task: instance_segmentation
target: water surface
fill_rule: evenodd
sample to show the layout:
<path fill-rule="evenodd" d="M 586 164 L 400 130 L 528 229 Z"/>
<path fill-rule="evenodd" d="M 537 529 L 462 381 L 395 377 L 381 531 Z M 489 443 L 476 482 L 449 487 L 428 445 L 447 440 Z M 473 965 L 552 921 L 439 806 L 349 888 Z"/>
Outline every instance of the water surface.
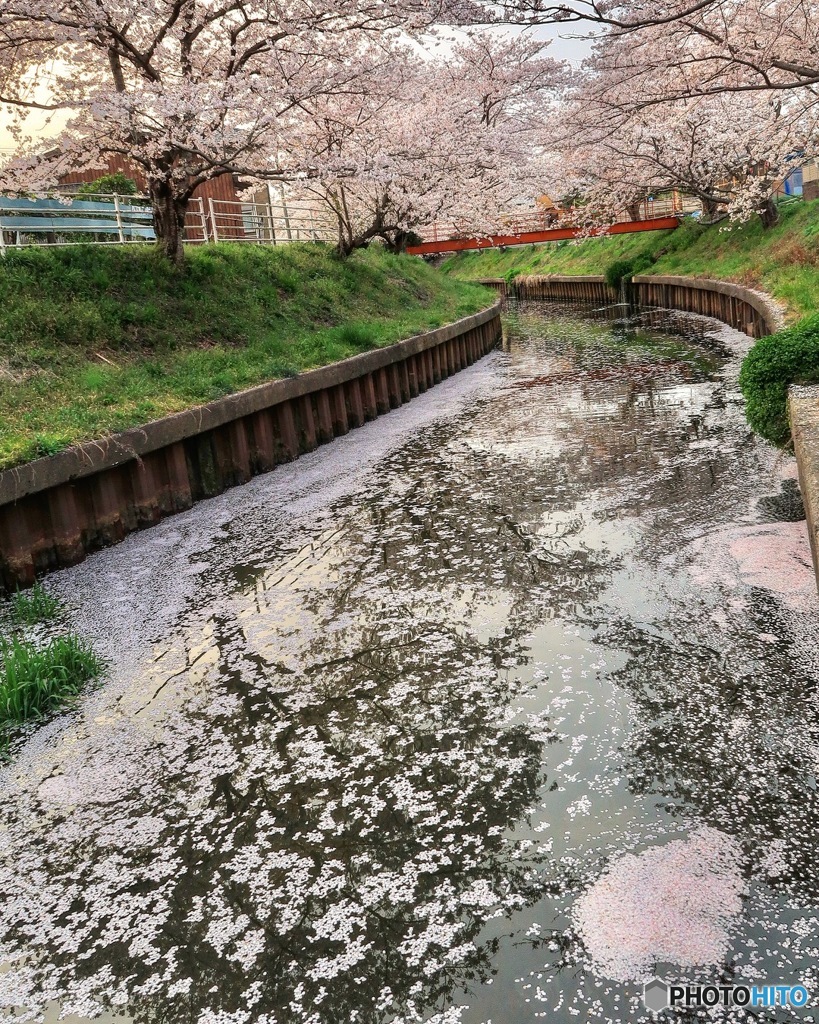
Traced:
<path fill-rule="evenodd" d="M 71 603 L 73 620 L 112 661 L 110 681 L 76 711 L 45 726 L 1 774 L 0 839 L 0 1004 L 55 1019 L 222 1024 L 422 1021 L 507 1024 L 642 1020 L 641 983 L 656 971 L 670 978 L 803 981 L 817 991 L 817 602 L 793 461 L 749 435 L 735 381 L 747 338 L 692 318 L 648 327 L 534 302 L 510 308 L 502 350 L 374 424 L 52 577 L 49 585 Z M 710 1019 L 744 1021 L 745 1010 L 717 1010 Z M 778 1019 L 813 1020 L 809 1009 L 782 1013 Z"/>

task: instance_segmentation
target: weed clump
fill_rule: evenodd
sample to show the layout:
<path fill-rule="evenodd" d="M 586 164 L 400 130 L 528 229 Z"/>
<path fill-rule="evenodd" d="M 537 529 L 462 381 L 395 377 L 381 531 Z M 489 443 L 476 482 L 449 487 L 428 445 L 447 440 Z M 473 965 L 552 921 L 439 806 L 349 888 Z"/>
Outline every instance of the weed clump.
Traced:
<path fill-rule="evenodd" d="M 22 625 L 31 625 L 52 620 L 57 616 L 62 607 L 60 602 L 57 598 L 45 591 L 41 584 L 37 583 L 29 591 L 19 591 L 13 596 L 11 604 L 12 616 L 16 622 Z"/>
<path fill-rule="evenodd" d="M 7 747 L 14 733 L 29 722 L 39 719 L 63 706 L 79 694 L 88 683 L 99 677 L 104 668 L 104 663 L 86 642 L 71 634 L 50 639 L 43 647 L 21 637 L 0 638 L 0 751 Z"/>
<path fill-rule="evenodd" d="M 71 633 L 54 636 L 47 640 L 28 635 L 27 627 L 51 623 L 63 613 L 63 604 L 39 583 L 26 591 L 19 591 L 10 597 L 4 618 L 10 625 L 9 635 L 0 635 L 0 760 L 7 758 L 11 743 L 24 727 L 43 718 L 67 705 L 104 672 L 105 664 L 86 641 Z"/>
<path fill-rule="evenodd" d="M 607 284 L 617 292 L 624 281 L 629 281 L 636 275 L 648 269 L 654 264 L 655 260 L 650 253 L 645 252 L 631 258 L 616 260 L 606 267 L 605 276 Z"/>

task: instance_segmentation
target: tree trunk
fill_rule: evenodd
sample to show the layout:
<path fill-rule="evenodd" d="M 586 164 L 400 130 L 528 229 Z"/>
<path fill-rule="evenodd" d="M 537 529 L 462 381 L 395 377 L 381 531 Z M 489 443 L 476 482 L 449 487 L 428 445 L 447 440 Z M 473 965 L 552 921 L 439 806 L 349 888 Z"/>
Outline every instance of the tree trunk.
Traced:
<path fill-rule="evenodd" d="M 396 254 L 400 254 L 405 252 L 408 245 L 412 243 L 413 239 L 412 233 L 399 229 L 389 232 L 385 232 L 382 236 L 389 251 Z"/>
<path fill-rule="evenodd" d="M 760 208 L 758 212 L 764 228 L 768 229 L 776 225 L 779 220 L 779 212 L 777 204 L 773 198 L 769 198 Z"/>
<path fill-rule="evenodd" d="M 175 195 L 167 181 L 151 183 L 150 188 L 154 228 L 158 245 L 166 257 L 174 264 L 181 265 L 184 260 L 183 238 L 188 200 Z"/>
<path fill-rule="evenodd" d="M 718 209 L 718 204 L 716 200 L 707 196 L 702 198 L 703 212 L 704 220 L 711 221 L 717 217 Z"/>
<path fill-rule="evenodd" d="M 639 221 L 641 218 L 641 214 L 642 200 L 638 201 L 635 201 L 627 205 L 627 212 L 632 221 Z"/>
<path fill-rule="evenodd" d="M 353 235 L 348 231 L 340 231 L 337 252 L 340 257 L 345 259 L 358 249 L 367 248 L 374 237 L 378 236 L 381 233 L 375 228 L 370 228 L 361 232 L 357 235 Z"/>

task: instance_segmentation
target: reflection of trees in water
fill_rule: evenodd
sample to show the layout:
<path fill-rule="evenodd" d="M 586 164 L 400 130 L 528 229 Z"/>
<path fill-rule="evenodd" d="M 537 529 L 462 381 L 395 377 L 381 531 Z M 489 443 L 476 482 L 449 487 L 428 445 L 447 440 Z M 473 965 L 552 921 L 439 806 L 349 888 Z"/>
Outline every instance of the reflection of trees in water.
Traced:
<path fill-rule="evenodd" d="M 365 506 L 371 539 L 391 584 L 410 592 L 445 586 L 451 595 L 478 601 L 506 593 L 517 606 L 510 618 L 519 630 L 536 621 L 546 605 L 560 607 L 591 598 L 609 578 L 612 560 L 580 545 L 572 547 L 559 542 L 580 535 L 584 523 L 581 515 L 555 529 L 546 529 L 551 513 L 571 511 L 575 503 L 570 494 L 556 492 L 551 462 L 536 474 L 528 464 L 493 452 L 474 451 L 467 443 L 454 442 L 425 457 L 422 475 L 411 476 L 412 451 L 405 454 L 406 461 L 391 465 L 384 492 L 370 497 Z M 393 489 L 388 484 L 409 478 L 409 485 Z"/>
<path fill-rule="evenodd" d="M 604 331 L 596 342 L 567 341 L 559 355 L 590 372 L 563 391 L 509 389 L 383 459 L 366 493 L 320 516 L 327 542 L 287 551 L 287 574 L 277 575 L 270 563 L 237 566 L 240 595 L 211 618 L 218 660 L 185 714 L 165 725 L 161 741 L 116 730 L 108 746 L 77 757 L 76 770 L 93 775 L 126 760 L 140 779 L 114 807 L 87 803 L 44 824 L 36 800 L 17 823 L 7 810 L 10 839 L 0 877 L 6 895 L 0 938 L 11 950 L 34 943 L 38 958 L 0 981 L 0 992 L 20 980 L 19 1000 L 36 1004 L 48 990 L 87 1013 L 99 1002 L 124 1006 L 139 1021 L 289 1024 L 414 1019 L 446 1004 L 456 989 L 487 976 L 496 940 L 480 940 L 487 919 L 511 912 L 543 894 L 543 854 L 510 844 L 503 835 L 526 817 L 543 785 L 544 725 L 514 712 L 523 695 L 513 673 L 528 657 L 525 637 L 548 615 L 591 604 L 611 578 L 615 557 L 587 543 L 588 498 L 626 488 L 618 508 L 647 490 L 658 504 L 683 488 L 711 495 L 715 486 L 705 458 L 676 478 L 658 474 L 662 456 L 676 451 L 699 422 L 683 405 L 664 396 L 667 387 L 706 372 L 684 361 L 658 363 L 643 350 L 624 375 L 591 374 L 613 360 Z M 299 584 L 299 573 L 330 560 L 338 579 L 331 588 Z M 277 618 L 276 602 L 284 594 L 296 620 Z M 253 631 L 260 620 L 269 631 L 263 645 Z M 588 403 L 606 403 L 601 414 L 588 414 Z"/>
<path fill-rule="evenodd" d="M 511 721 L 510 704 L 521 696 L 497 666 L 520 660 L 520 642 L 510 632 L 488 643 L 446 621 L 446 604 L 430 595 L 422 612 L 384 590 L 361 608 L 361 625 L 326 634 L 320 650 L 305 651 L 304 667 L 294 674 L 261 660 L 233 618 L 213 622 L 220 657 L 198 715 L 177 727 L 185 731 L 184 761 L 163 764 L 159 750 L 108 751 L 108 756 L 142 757 L 143 793 L 175 791 L 171 801 L 143 800 L 132 792 L 114 816 L 78 808 L 86 838 L 81 852 L 52 844 L 60 830 L 45 833 L 36 866 L 49 878 L 33 920 L 15 919 L 15 890 L 34 880 L 35 863 L 2 880 L 12 885 L 12 912 L 4 915 L 5 941 L 38 931 L 42 961 L 30 977 L 38 987 L 88 993 L 81 1009 L 121 1000 L 138 1021 L 196 1021 L 206 1007 L 229 1021 L 380 1021 L 402 1012 L 409 1020 L 445 1003 L 453 990 L 488 975 L 495 941 L 480 943 L 478 933 L 489 916 L 508 913 L 533 899 L 535 884 L 528 855 L 504 837 L 532 805 L 543 782 L 543 744 L 550 737 L 539 719 Z M 146 814 L 155 824 L 146 843 L 141 821 Z"/>
<path fill-rule="evenodd" d="M 816 681 L 803 666 L 804 653 L 793 649 L 785 642 L 769 643 L 772 634 L 789 635 L 776 601 L 763 591 L 755 591 L 750 606 L 751 619 L 742 632 L 725 631 L 718 639 L 688 622 L 685 638 L 656 636 L 625 622 L 610 629 L 607 641 L 630 651 L 629 663 L 612 678 L 629 692 L 635 706 L 636 723 L 627 747 L 629 775 L 633 792 L 660 795 L 672 813 L 692 815 L 736 837 L 745 847 L 750 871 L 762 873 L 774 886 L 797 887 L 804 898 L 817 898 L 819 887 L 815 864 L 819 838 L 819 795 L 816 784 L 819 721 L 816 714 Z"/>
<path fill-rule="evenodd" d="M 602 325 L 590 336 L 587 324 L 561 319 L 559 340 L 529 343 L 510 369 L 514 389 L 506 400 L 513 422 L 515 406 L 520 403 L 520 388 L 546 372 L 559 351 L 554 384 L 542 383 L 544 412 L 548 413 L 548 428 L 560 441 L 555 470 L 576 495 L 590 488 L 604 487 L 616 497 L 618 513 L 633 514 L 635 503 L 662 511 L 683 497 L 694 501 L 699 495 L 712 495 L 721 485 L 719 446 L 725 437 L 724 412 L 726 397 L 724 384 L 711 385 L 704 409 L 693 408 L 687 398 L 675 392 L 681 385 L 702 383 L 710 378 L 720 361 L 713 353 L 655 335 Z M 538 408 L 533 404 L 519 419 L 519 430 L 538 432 Z M 521 317 L 521 323 L 534 333 L 542 332 L 543 314 L 536 310 Z M 689 449 L 689 441 L 711 442 L 712 451 Z M 673 458 L 686 448 L 686 459 Z M 565 362 L 572 370 L 561 371 Z"/>

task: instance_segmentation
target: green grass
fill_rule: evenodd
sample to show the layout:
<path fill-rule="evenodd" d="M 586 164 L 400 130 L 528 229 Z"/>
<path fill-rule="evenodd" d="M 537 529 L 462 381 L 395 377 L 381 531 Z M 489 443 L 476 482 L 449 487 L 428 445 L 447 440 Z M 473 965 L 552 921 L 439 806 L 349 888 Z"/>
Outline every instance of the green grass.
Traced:
<path fill-rule="evenodd" d="M 441 264 L 441 270 L 446 274 L 464 280 L 478 280 L 486 278 L 505 278 L 509 281 L 521 274 L 603 275 L 609 265 L 617 261 L 631 260 L 647 251 L 652 252 L 668 245 L 675 231 L 664 231 L 615 236 L 577 243 L 569 241 L 512 247 L 502 252 L 496 249 L 463 253 L 450 258 Z"/>
<path fill-rule="evenodd" d="M 73 443 L 100 437 L 271 379 L 290 376 L 455 320 L 488 305 L 495 297 L 485 289 L 442 274 L 418 258 L 392 255 L 377 246 L 340 261 L 329 246 L 296 243 L 275 248 L 223 244 L 189 249 L 183 270 L 173 268 L 149 247 L 88 246 L 10 250 L 0 262 L 0 469 L 57 452 Z"/>
<path fill-rule="evenodd" d="M 614 262 L 640 261 L 651 265 L 643 272 L 729 280 L 768 292 L 784 304 L 791 322 L 819 308 L 819 201 L 786 204 L 780 208 L 781 222 L 766 232 L 758 218 L 726 230 L 727 224 L 704 227 L 690 220 L 675 231 L 639 233 L 577 243 L 564 242 L 464 254 L 448 259 L 441 267 L 446 274 L 466 281 L 500 276 L 509 279 L 520 274 L 604 274 Z"/>
<path fill-rule="evenodd" d="M 104 669 L 104 664 L 85 642 L 72 635 L 53 638 L 44 647 L 16 637 L 10 639 L 0 638 L 0 750 L 4 749 L 13 735 L 21 726 L 39 719 L 67 704 L 90 682 L 97 678 Z"/>
<path fill-rule="evenodd" d="M 13 619 L 19 624 L 28 625 L 50 621 L 60 612 L 62 606 L 59 600 L 45 591 L 41 584 L 37 583 L 27 591 L 19 591 L 11 597 L 11 611 Z"/>

